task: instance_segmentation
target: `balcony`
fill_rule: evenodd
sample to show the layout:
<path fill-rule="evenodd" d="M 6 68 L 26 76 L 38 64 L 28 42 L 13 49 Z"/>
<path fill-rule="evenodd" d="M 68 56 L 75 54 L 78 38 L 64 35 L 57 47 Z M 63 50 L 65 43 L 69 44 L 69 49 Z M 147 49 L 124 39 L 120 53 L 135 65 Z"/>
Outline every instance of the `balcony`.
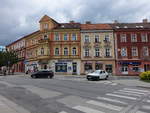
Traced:
<path fill-rule="evenodd" d="M 49 39 L 41 39 L 39 40 L 38 41 L 39 44 L 45 43 L 49 43 Z"/>

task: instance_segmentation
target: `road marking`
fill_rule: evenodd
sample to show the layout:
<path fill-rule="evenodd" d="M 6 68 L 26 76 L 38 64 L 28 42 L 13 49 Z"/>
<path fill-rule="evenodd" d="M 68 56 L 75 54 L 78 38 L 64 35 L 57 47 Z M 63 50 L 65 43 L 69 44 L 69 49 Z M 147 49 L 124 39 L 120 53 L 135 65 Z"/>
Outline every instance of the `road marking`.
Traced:
<path fill-rule="evenodd" d="M 135 112 L 138 113 L 145 113 L 147 112 L 140 111 Z"/>
<path fill-rule="evenodd" d="M 108 98 L 102 97 L 97 97 L 97 99 L 105 100 L 106 101 L 119 103 L 127 105 L 128 103 L 115 99 Z"/>
<path fill-rule="evenodd" d="M 89 100 L 91 101 L 87 101 L 86 103 L 98 106 L 102 107 L 113 110 L 120 111 L 121 111 L 123 107 L 113 105 L 105 103 L 97 102 L 99 101 Z"/>
<path fill-rule="evenodd" d="M 58 112 L 61 113 L 68 113 L 64 111 L 60 111 L 62 112 Z"/>
<path fill-rule="evenodd" d="M 123 98 L 127 99 L 136 100 L 138 98 L 126 96 L 113 94 L 109 93 L 108 93 L 105 95 L 111 96 Z"/>
<path fill-rule="evenodd" d="M 150 103 L 150 100 L 145 101 L 149 103 Z"/>
<path fill-rule="evenodd" d="M 52 91 L 53 90 L 48 90 L 43 88 L 39 88 L 34 86 L 26 85 L 28 86 L 22 86 L 25 88 L 35 94 L 39 95 L 40 97 L 44 99 L 48 98 L 52 98 L 58 96 L 62 95 L 61 94 L 60 92 Z"/>
<path fill-rule="evenodd" d="M 117 83 L 113 83 L 110 85 L 117 85 Z"/>
<path fill-rule="evenodd" d="M 140 92 L 149 93 L 150 91 L 144 90 L 135 89 L 129 88 L 123 88 L 126 90 L 139 91 Z"/>
<path fill-rule="evenodd" d="M 142 108 L 148 110 L 150 110 L 150 106 L 146 105 L 143 105 Z"/>
<path fill-rule="evenodd" d="M 83 106 L 76 106 L 72 108 L 86 113 L 104 113 L 104 112 L 97 110 L 87 107 Z"/>
<path fill-rule="evenodd" d="M 124 92 L 137 94 L 145 95 L 145 93 L 138 92 L 126 90 L 120 90 L 118 91 Z"/>
<path fill-rule="evenodd" d="M 114 91 L 116 92 L 112 92 L 114 93 L 126 95 L 133 96 L 141 97 L 141 95 L 130 93 L 129 92 L 127 93 L 122 92 L 118 91 Z"/>

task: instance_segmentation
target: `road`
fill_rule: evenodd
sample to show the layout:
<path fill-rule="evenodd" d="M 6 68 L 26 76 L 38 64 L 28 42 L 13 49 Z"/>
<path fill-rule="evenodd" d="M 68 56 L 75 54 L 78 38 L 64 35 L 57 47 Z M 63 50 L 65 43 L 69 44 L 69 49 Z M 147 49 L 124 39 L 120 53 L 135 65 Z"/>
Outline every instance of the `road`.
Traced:
<path fill-rule="evenodd" d="M 15 113 L 149 113 L 150 109 L 150 89 L 135 87 L 128 86 L 113 82 L 109 80 L 93 81 L 88 81 L 84 78 L 70 78 L 56 77 L 52 79 L 33 79 L 28 76 L 8 76 L 4 77 L 0 77 L 0 108 L 5 110 L 9 108 L 4 109 L 3 103 L 5 103 L 11 108 L 14 109 Z"/>

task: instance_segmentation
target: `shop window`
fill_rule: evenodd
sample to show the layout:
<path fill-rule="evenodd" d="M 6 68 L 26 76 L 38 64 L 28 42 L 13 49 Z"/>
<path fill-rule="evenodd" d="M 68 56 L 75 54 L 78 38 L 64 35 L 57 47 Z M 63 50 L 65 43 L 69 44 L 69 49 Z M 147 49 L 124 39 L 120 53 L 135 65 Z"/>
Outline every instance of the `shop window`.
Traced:
<path fill-rule="evenodd" d="M 67 72 L 67 63 L 56 63 L 55 66 L 55 72 Z"/>
<path fill-rule="evenodd" d="M 122 66 L 121 68 L 121 72 L 127 72 L 128 71 L 128 67 L 126 66 Z"/>
<path fill-rule="evenodd" d="M 112 65 L 110 64 L 106 65 L 105 64 L 105 68 L 106 72 L 110 73 L 114 72 L 112 70 Z"/>
<path fill-rule="evenodd" d="M 98 70 L 103 69 L 103 64 L 99 63 L 95 63 L 95 69 Z"/>
<path fill-rule="evenodd" d="M 84 70 L 87 71 L 88 70 L 92 70 L 92 63 L 85 63 L 84 66 Z"/>
<path fill-rule="evenodd" d="M 134 67 L 131 69 L 135 72 L 139 72 L 139 67 Z"/>

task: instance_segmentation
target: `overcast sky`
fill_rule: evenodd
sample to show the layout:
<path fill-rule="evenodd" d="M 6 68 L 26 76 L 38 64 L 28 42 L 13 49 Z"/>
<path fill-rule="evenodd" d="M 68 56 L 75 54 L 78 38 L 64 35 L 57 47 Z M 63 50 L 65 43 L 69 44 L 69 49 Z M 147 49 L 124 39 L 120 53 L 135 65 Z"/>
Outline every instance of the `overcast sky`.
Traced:
<path fill-rule="evenodd" d="M 39 24 L 38 22 L 42 16 L 46 14 L 57 21 L 58 22 L 69 22 L 70 20 L 74 20 L 78 22 L 92 21 L 94 23 L 103 23 L 112 22 L 115 20 L 119 20 L 119 22 L 140 22 L 143 20 L 142 19 L 146 18 L 150 20 L 150 0 L 0 0 L 0 45 L 6 45 L 22 37 L 39 29 Z"/>

